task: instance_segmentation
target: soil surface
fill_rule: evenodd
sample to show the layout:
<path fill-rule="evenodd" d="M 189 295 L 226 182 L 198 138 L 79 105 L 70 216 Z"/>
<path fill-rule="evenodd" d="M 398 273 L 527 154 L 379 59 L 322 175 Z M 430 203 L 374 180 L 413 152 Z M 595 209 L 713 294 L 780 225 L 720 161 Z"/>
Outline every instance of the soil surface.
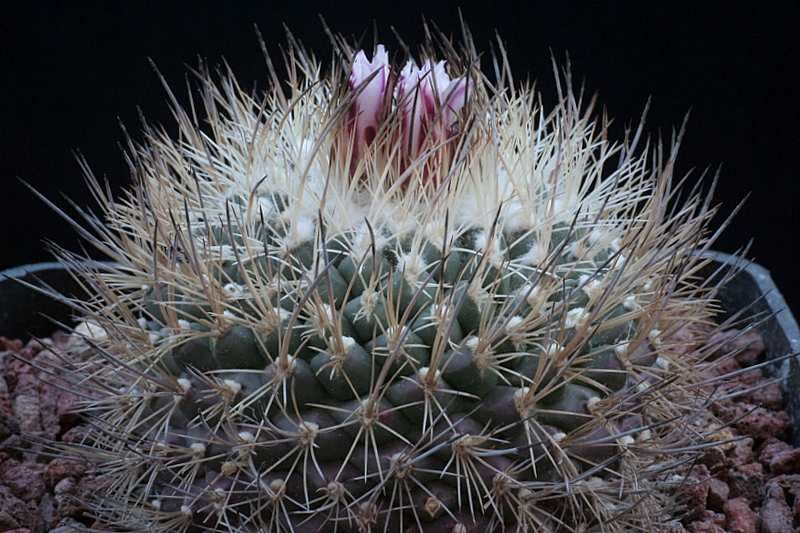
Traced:
<path fill-rule="evenodd" d="M 683 503 L 682 518 L 660 533 L 800 533 L 800 449 L 791 446 L 792 424 L 789 414 L 783 410 L 783 392 L 780 384 L 767 378 L 759 369 L 745 370 L 764 361 L 764 342 L 757 332 L 749 331 L 741 334 L 733 329 L 717 335 L 728 337 L 716 354 L 717 362 L 712 367 L 711 375 L 726 376 L 718 392 L 720 398 L 732 393 L 732 398 L 717 400 L 710 409 L 727 428 L 722 433 L 737 440 L 708 449 L 689 473 L 687 485 L 681 493 Z"/>
<path fill-rule="evenodd" d="M 78 438 L 81 430 L 80 422 L 71 410 L 78 398 L 66 389 L 66 383 L 44 369 L 59 365 L 59 356 L 69 337 L 58 332 L 50 338 L 26 343 L 0 337 L 0 533 L 76 533 L 87 528 L 110 530 L 96 522 L 79 502 L 103 490 L 102 480 L 92 475 L 87 462 L 64 459 L 50 454 L 37 440 L 69 442 Z M 787 443 L 792 431 L 790 417 L 783 409 L 781 385 L 772 382 L 756 369 L 729 376 L 722 381 L 721 393 L 742 393 L 737 396 L 716 402 L 712 407 L 713 414 L 729 426 L 720 432 L 721 444 L 712 447 L 692 466 L 685 486 L 679 496 L 683 506 L 675 511 L 679 517 L 656 533 L 800 533 L 800 450 Z M 737 336 L 735 330 L 720 334 L 728 337 L 716 355 L 715 374 L 725 375 L 751 367 L 763 360 L 764 342 L 754 331 Z"/>

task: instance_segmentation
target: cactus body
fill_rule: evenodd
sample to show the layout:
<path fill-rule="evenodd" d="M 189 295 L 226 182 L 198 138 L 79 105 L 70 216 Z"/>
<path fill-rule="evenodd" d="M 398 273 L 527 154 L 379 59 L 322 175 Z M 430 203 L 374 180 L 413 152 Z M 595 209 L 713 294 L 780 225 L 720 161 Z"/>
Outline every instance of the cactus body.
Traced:
<path fill-rule="evenodd" d="M 662 498 L 655 487 L 693 441 L 687 426 L 697 394 L 691 369 L 703 354 L 669 349 L 674 332 L 709 320 L 709 290 L 695 283 L 710 210 L 700 194 L 673 208 L 670 178 L 675 152 L 637 150 L 641 129 L 631 140 L 615 145 L 568 85 L 556 110 L 546 115 L 530 89 L 491 83 L 443 41 L 450 70 L 427 61 L 428 79 L 408 66 L 399 73 L 377 59 L 370 63 L 339 42 L 344 61 L 324 77 L 303 52 L 290 57 L 290 92 L 277 85 L 263 97 L 247 94 L 230 77 L 216 83 L 204 72 L 199 75 L 204 113 L 175 110 L 181 134 L 173 141 L 161 130 L 147 128 L 145 144 L 129 151 L 135 188 L 115 202 L 94 182 L 105 213 L 94 242 L 118 263 L 107 269 L 84 268 L 79 258 L 61 254 L 96 296 L 86 304 L 74 302 L 86 319 L 91 356 L 73 372 L 88 394 L 85 410 L 95 423 L 85 442 L 71 451 L 94 458 L 99 472 L 111 480 L 109 492 L 91 505 L 109 523 L 148 531 L 449 532 L 624 530 L 649 527 Z M 416 98 L 431 108 L 417 110 Z"/>

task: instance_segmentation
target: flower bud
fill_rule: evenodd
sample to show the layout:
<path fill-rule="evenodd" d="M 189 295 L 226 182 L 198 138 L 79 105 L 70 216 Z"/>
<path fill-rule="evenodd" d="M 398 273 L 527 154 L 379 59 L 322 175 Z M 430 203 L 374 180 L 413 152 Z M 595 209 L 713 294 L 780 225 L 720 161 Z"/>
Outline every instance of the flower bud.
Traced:
<path fill-rule="evenodd" d="M 378 45 L 372 61 L 368 61 L 363 50 L 356 54 L 353 62 L 349 79 L 350 89 L 357 92 L 350 114 L 354 131 L 353 161 L 358 161 L 363 154 L 366 147 L 370 145 L 375 138 L 386 101 L 386 94 L 389 78 L 389 65 L 388 54 L 383 45 Z"/>

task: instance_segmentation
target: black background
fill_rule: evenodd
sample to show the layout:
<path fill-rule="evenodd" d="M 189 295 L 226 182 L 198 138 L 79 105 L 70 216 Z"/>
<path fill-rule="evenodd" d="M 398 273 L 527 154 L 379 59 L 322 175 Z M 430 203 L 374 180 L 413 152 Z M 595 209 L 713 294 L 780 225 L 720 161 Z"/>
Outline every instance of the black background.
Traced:
<path fill-rule="evenodd" d="M 488 50 L 497 31 L 505 43 L 517 79 L 536 79 L 548 107 L 556 102 L 550 51 L 562 65 L 568 51 L 574 79 L 599 96 L 599 101 L 616 120 L 612 130 L 619 139 L 626 124 L 637 122 L 649 97 L 653 101 L 645 130 L 654 137 L 669 137 L 691 109 L 688 128 L 678 161 L 676 175 L 722 172 L 715 198 L 722 203 L 719 224 L 749 192 L 751 196 L 715 247 L 731 253 L 753 241 L 748 255 L 768 268 L 795 312 L 800 312 L 800 253 L 798 191 L 800 173 L 800 39 L 795 34 L 800 26 L 800 2 L 673 1 L 611 2 L 536 1 L 463 3 L 449 1 L 417 2 L 261 1 L 215 2 L 4 2 L 0 21 L 0 269 L 50 259 L 42 243 L 45 238 L 72 249 L 79 247 L 77 235 L 18 181 L 19 177 L 63 206 L 62 192 L 81 205 L 92 205 L 73 153 L 80 150 L 99 177 L 105 175 L 115 187 L 125 186 L 130 178 L 119 144 L 124 141 L 119 122 L 139 139 L 139 109 L 149 121 L 173 127 L 165 92 L 148 60 L 152 59 L 184 104 L 186 66 L 196 66 L 200 56 L 214 65 L 226 60 L 243 85 L 266 88 L 267 72 L 253 26 L 257 24 L 274 59 L 286 41 L 283 24 L 321 59 L 329 57 L 331 46 L 318 16 L 322 15 L 333 31 L 348 36 L 364 36 L 371 47 L 373 25 L 390 50 L 399 51 L 392 27 L 413 47 L 423 39 L 423 16 L 448 33 L 459 34 L 459 4 L 479 50 Z"/>

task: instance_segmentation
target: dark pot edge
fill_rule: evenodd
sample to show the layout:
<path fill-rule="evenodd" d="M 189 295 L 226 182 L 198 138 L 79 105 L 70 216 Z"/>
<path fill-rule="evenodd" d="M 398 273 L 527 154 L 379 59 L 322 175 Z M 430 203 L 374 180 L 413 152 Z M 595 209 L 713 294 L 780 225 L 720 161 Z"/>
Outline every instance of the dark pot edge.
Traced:
<path fill-rule="evenodd" d="M 786 301 L 772 279 L 769 270 L 757 263 L 746 261 L 742 272 L 738 274 L 737 283 L 744 283 L 756 287 L 767 308 L 771 311 L 776 322 L 780 325 L 780 329 L 784 332 L 789 349 L 786 353 L 795 353 L 800 352 L 800 327 Z M 726 265 L 731 267 L 739 261 L 737 256 L 721 252 L 711 252 L 710 254 L 718 265 Z M 732 302 L 731 297 L 728 295 L 724 297 L 723 305 L 727 307 L 738 304 L 743 302 Z M 752 317 L 754 313 L 750 313 L 747 317 Z"/>
<path fill-rule="evenodd" d="M 796 394 L 800 389 L 800 328 L 787 303 L 772 279 L 768 270 L 757 263 L 745 261 L 740 265 L 741 269 L 719 293 L 719 300 L 724 311 L 731 313 L 744 309 L 741 317 L 745 323 L 757 329 L 764 339 L 766 349 L 765 360 L 769 361 L 784 358 L 780 361 L 765 368 L 765 374 L 783 381 L 784 400 L 785 408 L 791 418 L 793 425 L 791 440 L 794 446 L 800 447 L 800 394 Z M 704 271 L 710 276 L 718 268 L 720 276 L 726 274 L 741 261 L 737 256 L 720 252 L 710 252 L 715 262 Z M 784 357 L 794 353 L 794 357 Z"/>

